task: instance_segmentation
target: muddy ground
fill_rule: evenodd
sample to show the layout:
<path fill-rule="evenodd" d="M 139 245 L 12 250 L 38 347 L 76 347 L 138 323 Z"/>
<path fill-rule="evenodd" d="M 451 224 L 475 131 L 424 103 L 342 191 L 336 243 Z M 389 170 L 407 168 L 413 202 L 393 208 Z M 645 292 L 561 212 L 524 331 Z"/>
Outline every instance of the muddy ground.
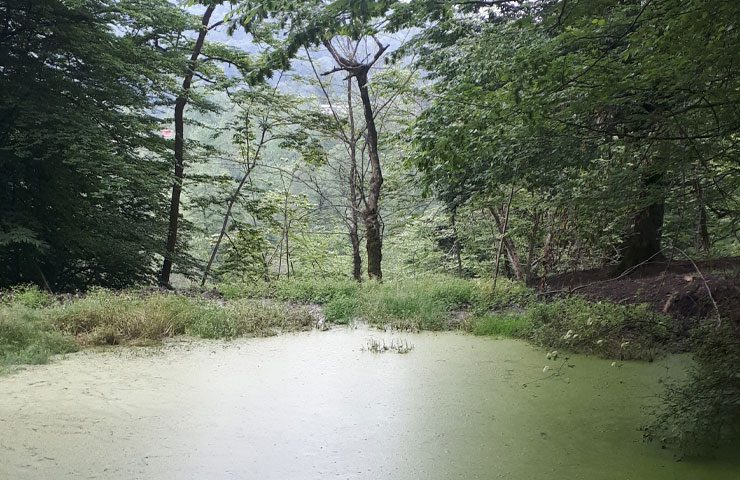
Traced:
<path fill-rule="evenodd" d="M 627 274 L 615 275 L 612 269 L 606 268 L 574 272 L 553 276 L 538 282 L 539 291 L 547 295 L 579 294 L 593 301 L 605 300 L 621 304 L 647 304 L 657 311 L 682 320 L 719 317 L 740 324 L 740 257 L 717 259 L 693 263 L 689 261 L 670 261 L 647 264 Z"/>

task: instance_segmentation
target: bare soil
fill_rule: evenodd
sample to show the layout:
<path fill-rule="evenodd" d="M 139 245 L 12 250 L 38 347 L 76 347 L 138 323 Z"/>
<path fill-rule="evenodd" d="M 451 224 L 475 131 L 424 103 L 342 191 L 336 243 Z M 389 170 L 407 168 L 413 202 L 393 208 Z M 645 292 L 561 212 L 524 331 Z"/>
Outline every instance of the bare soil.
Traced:
<path fill-rule="evenodd" d="M 547 295 L 568 294 L 577 294 L 593 301 L 605 300 L 620 304 L 649 304 L 652 309 L 691 324 L 701 318 L 719 317 L 740 324 L 740 257 L 715 259 L 693 263 L 689 261 L 670 261 L 647 264 L 627 274 L 615 274 L 611 268 L 604 268 L 567 273 L 540 279 L 537 286 L 542 293 Z"/>

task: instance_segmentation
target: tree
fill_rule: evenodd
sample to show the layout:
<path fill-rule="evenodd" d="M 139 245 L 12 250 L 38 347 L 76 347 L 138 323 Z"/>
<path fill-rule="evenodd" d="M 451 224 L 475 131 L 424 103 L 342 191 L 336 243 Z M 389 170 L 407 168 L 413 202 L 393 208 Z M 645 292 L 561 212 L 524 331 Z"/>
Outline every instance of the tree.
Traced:
<path fill-rule="evenodd" d="M 217 4 L 212 3 L 207 6 L 202 16 L 201 23 L 198 33 L 182 83 L 181 90 L 175 102 L 174 120 L 175 124 L 174 167 L 174 177 L 171 196 L 169 214 L 169 221 L 165 253 L 160 278 L 160 284 L 169 285 L 177 241 L 180 212 L 180 200 L 184 175 L 184 111 L 187 104 L 193 79 L 198 65 L 198 60 L 202 51 L 207 33 L 215 26 L 208 25 Z"/>
<path fill-rule="evenodd" d="M 178 257 L 185 264 L 186 255 L 178 253 L 178 243 L 183 244 L 178 237 L 180 232 L 180 217 L 181 199 L 185 174 L 185 152 L 186 148 L 185 127 L 185 107 L 195 99 L 195 110 L 217 112 L 221 108 L 206 99 L 199 98 L 193 93 L 194 80 L 200 80 L 209 87 L 210 92 L 217 91 L 228 91 L 228 87 L 234 87 L 247 78 L 254 84 L 262 79 L 252 64 L 249 55 L 234 48 L 219 44 L 206 42 L 207 34 L 224 24 L 225 20 L 211 21 L 214 10 L 224 1 L 211 1 L 206 3 L 206 7 L 201 17 L 197 35 L 192 45 L 188 63 L 183 75 L 182 84 L 175 101 L 174 116 L 175 131 L 174 154 L 174 172 L 169 211 L 169 220 L 164 259 L 160 275 L 160 285 L 169 286 L 174 260 Z M 219 65 L 232 67 L 236 71 L 226 76 Z M 191 157 L 195 156 L 195 148 L 191 148 Z M 210 264 L 206 268 L 206 275 L 209 268 Z"/>
<path fill-rule="evenodd" d="M 333 45 L 331 40 L 324 40 L 323 43 L 332 56 L 337 65 L 335 71 L 341 70 L 347 72 L 349 76 L 356 79 L 363 108 L 366 132 L 366 141 L 370 166 L 369 186 L 365 199 L 365 207 L 363 211 L 367 256 L 367 272 L 370 279 L 382 280 L 382 228 L 379 215 L 379 205 L 383 180 L 378 144 L 378 134 L 376 125 L 374 108 L 369 91 L 368 73 L 382 56 L 388 47 L 380 42 L 376 36 L 372 36 L 377 47 L 369 60 L 360 60 L 357 55 L 362 38 L 358 38 L 354 44 L 350 44 L 351 48 L 346 48 L 344 52 L 340 52 L 338 48 Z"/>
<path fill-rule="evenodd" d="M 738 35 L 725 20 L 738 14 L 736 2 L 693 2 L 547 2 L 511 3 L 512 10 L 492 9 L 486 14 L 441 16 L 437 27 L 423 33 L 422 62 L 435 78 L 435 99 L 415 127 L 416 163 L 425 173 L 428 184 L 443 198 L 488 197 L 503 185 L 514 184 L 546 200 L 552 208 L 566 208 L 580 231 L 564 246 L 567 251 L 589 231 L 620 231 L 618 242 L 610 233 L 592 236 L 596 252 L 618 251 L 600 259 L 614 262 L 621 271 L 661 257 L 666 221 L 682 214 L 672 207 L 686 186 L 708 178 L 723 178 L 723 186 L 709 181 L 724 191 L 735 190 L 708 159 L 726 163 L 736 152 L 735 138 L 740 127 L 737 112 L 737 64 L 724 54 L 738 44 Z M 699 215 L 700 231 L 710 232 L 706 216 Z M 705 51 L 707 43 L 721 47 Z M 604 239 L 612 245 L 600 246 Z"/>
<path fill-rule="evenodd" d="M 162 251 L 167 173 L 167 143 L 159 136 L 160 120 L 155 115 L 160 100 L 172 94 L 171 73 L 183 66 L 179 41 L 181 33 L 191 25 L 189 16 L 165 0 L 148 2 L 93 0 L 72 3 L 53 0 L 26 2 L 10 0 L 0 5 L 0 176 L 0 286 L 31 282 L 56 290 L 83 289 L 91 285 L 115 287 L 148 282 L 155 278 L 154 260 Z"/>
<path fill-rule="evenodd" d="M 222 242 L 230 228 L 234 209 L 249 181 L 254 170 L 260 163 L 266 149 L 274 144 L 287 151 L 295 152 L 308 162 L 321 162 L 324 154 L 322 148 L 309 135 L 313 127 L 322 123 L 322 119 L 315 114 L 301 109 L 301 101 L 293 96 L 282 94 L 278 91 L 279 82 L 273 87 L 264 85 L 235 93 L 232 98 L 240 110 L 235 122 L 232 126 L 234 132 L 233 142 L 237 146 L 241 173 L 232 192 L 226 197 L 224 215 L 201 280 L 201 285 L 205 284 Z M 260 215 L 251 215 L 255 218 Z"/>
<path fill-rule="evenodd" d="M 376 34 L 379 30 L 378 19 L 392 8 L 396 2 L 387 0 L 351 2 L 345 0 L 296 2 L 292 0 L 285 0 L 267 4 L 251 2 L 242 2 L 234 15 L 238 23 L 253 28 L 257 24 L 270 25 L 269 19 L 274 19 L 279 26 L 287 26 L 286 39 L 268 56 L 269 62 L 285 64 L 301 48 L 307 48 L 321 44 L 330 52 L 336 63 L 335 71 L 344 71 L 351 77 L 356 79 L 360 92 L 367 132 L 366 139 L 371 168 L 369 187 L 364 203 L 363 217 L 365 228 L 368 274 L 370 278 L 382 280 L 382 227 L 379 216 L 380 200 L 383 178 L 378 147 L 378 138 L 374 112 L 369 90 L 368 71 L 383 55 L 388 47 L 378 40 Z M 340 51 L 336 43 L 341 37 L 353 43 L 357 47 L 371 39 L 377 47 L 374 52 L 365 51 L 368 57 L 360 58 L 363 53 L 356 48 Z"/>

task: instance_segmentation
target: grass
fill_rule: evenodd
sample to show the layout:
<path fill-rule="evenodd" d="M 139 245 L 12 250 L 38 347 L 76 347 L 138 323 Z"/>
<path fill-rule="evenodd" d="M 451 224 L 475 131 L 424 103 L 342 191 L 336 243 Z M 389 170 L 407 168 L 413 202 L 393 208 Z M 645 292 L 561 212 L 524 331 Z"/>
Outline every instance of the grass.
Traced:
<path fill-rule="evenodd" d="M 40 315 L 39 311 L 29 307 L 20 302 L 13 305 L 1 305 L 0 310 L 0 371 L 7 370 L 11 365 L 22 364 L 44 364 L 51 355 L 72 352 L 77 350 L 77 346 L 73 339 L 62 333 Z"/>
<path fill-rule="evenodd" d="M 229 303 L 216 315 L 208 315 L 198 316 L 186 324 L 186 333 L 190 335 L 205 338 L 211 338 L 260 337 L 274 335 L 281 332 L 306 330 L 312 328 L 316 321 L 305 307 L 286 305 L 246 299 Z"/>
<path fill-rule="evenodd" d="M 113 292 L 105 290 L 95 290 L 82 297 L 61 300 L 34 289 L 24 288 L 3 294 L 0 298 L 0 370 L 8 370 L 12 365 L 45 363 L 53 355 L 73 352 L 82 347 L 102 345 L 150 345 L 178 335 L 189 335 L 204 338 L 231 338 L 243 336 L 267 336 L 282 332 L 310 329 L 315 322 L 308 308 L 276 302 L 247 299 L 236 300 L 225 304 L 207 300 L 166 293 L 146 293 L 142 291 Z"/>
<path fill-rule="evenodd" d="M 441 276 L 427 276 L 399 281 L 357 283 L 348 279 L 325 279 L 299 278 L 283 279 L 269 284 L 235 287 L 229 284 L 223 288 L 223 292 L 256 292 L 281 300 L 322 305 L 328 321 L 339 325 L 360 319 L 376 327 L 411 331 L 428 330 L 463 330 L 479 335 L 501 336 L 526 339 L 544 347 L 591 354 L 609 358 L 651 360 L 664 350 L 671 349 L 670 319 L 641 305 L 619 305 L 607 302 L 590 302 L 576 296 L 549 302 L 536 301 L 534 292 L 520 284 L 502 279 L 494 290 L 490 281 L 464 279 Z"/>
<path fill-rule="evenodd" d="M 473 321 L 471 330 L 473 334 L 481 336 L 496 336 L 501 337 L 524 338 L 529 334 L 531 328 L 528 316 L 521 314 L 510 313 L 498 315 L 492 314 L 476 317 Z"/>
<path fill-rule="evenodd" d="M 269 284 L 243 285 L 226 284 L 218 288 L 226 298 L 254 298 L 254 293 L 279 300 L 323 305 L 327 320 L 334 323 L 343 324 L 356 319 L 361 319 L 377 327 L 416 331 L 421 330 L 444 330 L 468 327 L 459 323 L 453 314 L 458 311 L 487 312 L 493 309 L 529 304 L 534 298 L 532 291 L 519 284 L 502 280 L 494 291 L 490 282 L 439 276 L 430 276 L 396 281 L 358 283 L 348 279 L 328 279 L 300 278 L 282 279 Z"/>
<path fill-rule="evenodd" d="M 390 343 L 386 343 L 385 340 L 377 340 L 373 338 L 369 338 L 362 350 L 373 353 L 382 353 L 391 352 L 401 354 L 406 354 L 410 352 L 414 349 L 414 345 L 409 343 L 407 340 L 391 340 Z"/>
<path fill-rule="evenodd" d="M 650 359 L 669 340 L 668 319 L 641 306 L 623 306 L 606 303 L 591 303 L 576 297 L 548 303 L 536 303 L 533 292 L 517 283 L 500 280 L 496 289 L 487 281 L 431 276 L 399 281 L 357 283 L 348 279 L 287 279 L 270 283 L 222 285 L 219 290 L 226 300 L 218 300 L 142 290 L 121 291 L 94 290 L 81 297 L 61 299 L 44 293 L 35 288 L 20 288 L 0 295 L 0 367 L 23 363 L 43 363 L 52 355 L 95 345 L 149 345 L 180 334 L 212 339 L 273 335 L 280 332 L 311 329 L 316 322 L 308 304 L 321 304 L 327 321 L 338 325 L 361 319 L 376 327 L 408 331 L 431 330 L 464 330 L 475 334 L 524 338 L 543 346 L 622 359 Z"/>

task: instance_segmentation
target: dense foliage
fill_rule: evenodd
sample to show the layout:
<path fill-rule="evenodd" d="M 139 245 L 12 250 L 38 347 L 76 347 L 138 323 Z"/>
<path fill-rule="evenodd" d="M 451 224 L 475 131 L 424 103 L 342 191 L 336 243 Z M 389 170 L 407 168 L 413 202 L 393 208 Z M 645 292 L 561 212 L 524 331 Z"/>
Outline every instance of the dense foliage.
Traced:
<path fill-rule="evenodd" d="M 740 40 L 734 24 L 739 12 L 737 1 L 666 1 L 652 2 L 534 2 L 513 12 L 448 18 L 421 36 L 422 63 L 436 77 L 430 104 L 415 126 L 416 160 L 429 184 L 453 211 L 464 208 L 486 217 L 485 210 L 503 210 L 509 188 L 515 194 L 511 207 L 511 241 L 506 247 L 512 264 L 526 276 L 535 267 L 541 274 L 557 269 L 589 266 L 620 260 L 623 268 L 660 256 L 665 243 L 695 252 L 737 253 L 737 135 L 740 128 L 737 53 Z"/>
<path fill-rule="evenodd" d="M 691 329 L 698 365 L 692 384 L 674 389 L 662 422 L 671 431 L 647 433 L 667 441 L 709 436 L 737 402 L 738 311 L 712 295 L 712 286 L 694 261 L 740 256 L 740 4 L 735 0 L 489 0 L 474 1 L 386 0 L 201 0 L 0 0 L 0 289 L 36 284 L 8 295 L 0 307 L 0 363 L 43 362 L 50 354 L 71 351 L 81 345 L 155 341 L 176 334 L 228 337 L 311 327 L 310 309 L 260 304 L 255 298 L 321 304 L 327 320 L 342 323 L 361 318 L 380 326 L 432 330 L 459 328 L 481 334 L 518 336 L 546 346 L 615 357 L 649 359 Z M 597 304 L 578 298 L 538 298 L 526 285 L 542 290 L 561 273 L 597 269 L 607 278 L 626 275 L 646 263 L 682 258 L 693 266 L 689 283 L 701 277 L 712 307 L 712 319 L 682 319 L 679 330 L 666 315 L 672 295 L 659 306 Z M 231 303 L 139 292 L 118 294 L 98 290 L 157 284 L 169 290 L 210 284 Z M 51 293 L 90 291 L 88 296 L 65 303 Z M 709 279 L 736 293 L 727 272 Z"/>
<path fill-rule="evenodd" d="M 116 287 L 150 281 L 156 254 L 162 250 L 164 191 L 168 183 L 165 141 L 158 135 L 160 121 L 154 115 L 158 106 L 169 103 L 171 73 L 182 64 L 177 44 L 190 19 L 182 12 L 171 9 L 165 0 L 144 6 L 137 2 L 43 0 L 38 2 L 11 1 L 0 4 L 3 34 L 0 44 L 0 173 L 0 285 L 6 286 L 21 282 L 31 282 L 57 289 L 83 288 L 93 284 Z"/>

